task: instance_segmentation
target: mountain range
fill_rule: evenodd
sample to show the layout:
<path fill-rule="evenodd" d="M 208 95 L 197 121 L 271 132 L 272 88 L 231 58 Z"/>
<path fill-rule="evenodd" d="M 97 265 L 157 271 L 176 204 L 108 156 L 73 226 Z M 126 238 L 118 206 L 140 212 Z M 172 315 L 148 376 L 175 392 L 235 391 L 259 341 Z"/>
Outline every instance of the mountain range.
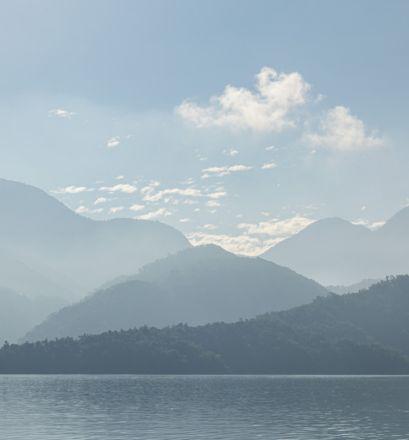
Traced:
<path fill-rule="evenodd" d="M 95 221 L 77 214 L 40 189 L 21 183 L 0 179 L 0 205 L 2 209 L 0 220 L 0 306 L 3 310 L 0 340 L 21 338 L 30 328 L 38 324 L 49 314 L 63 305 L 79 299 L 103 283 L 124 274 L 133 274 L 144 264 L 191 246 L 183 234 L 171 227 L 158 222 L 124 219 L 105 221 Z"/>
<path fill-rule="evenodd" d="M 343 295 L 333 294 L 318 298 L 311 303 L 285 311 L 268 313 L 256 318 L 230 323 L 217 323 L 194 327 L 182 324 L 162 329 L 143 327 L 126 331 L 112 331 L 93 336 L 83 336 L 77 339 L 68 338 L 17 345 L 5 345 L 0 351 L 0 373 L 11 373 L 180 373 L 295 374 L 409 374 L 409 276 L 400 276 L 387 279 L 358 293 Z"/>
<path fill-rule="evenodd" d="M 58 297 L 47 297 L 47 296 L 31 298 L 27 297 L 7 288 L 0 287 L 0 345 L 6 341 L 14 342 L 40 322 L 44 320 L 48 315 L 64 306 L 64 302 Z"/>
<path fill-rule="evenodd" d="M 104 331 L 126 329 L 143 325 L 163 327 L 181 322 L 196 325 L 219 321 L 230 322 L 243 318 L 250 318 L 270 310 L 281 310 L 307 303 L 318 296 L 324 296 L 328 293 L 326 289 L 315 282 L 297 274 L 291 270 L 259 258 L 237 256 L 214 245 L 189 248 L 145 266 L 134 276 L 120 279 L 76 304 L 66 307 L 53 315 L 29 332 L 25 339 L 31 340 L 50 339 L 58 337 L 100 333 Z"/>
<path fill-rule="evenodd" d="M 158 222 L 127 219 L 118 219 L 106 221 L 96 221 L 77 214 L 43 191 L 31 186 L 16 182 L 0 180 L 0 201 L 2 208 L 0 219 L 0 258 L 7 259 L 9 266 L 13 266 L 17 274 L 22 268 L 21 275 L 7 281 L 8 287 L 19 290 L 26 275 L 29 279 L 34 291 L 25 293 L 33 295 L 39 291 L 44 294 L 41 283 L 48 294 L 51 282 L 54 286 L 54 294 L 61 292 L 71 293 L 77 297 L 83 296 L 88 291 L 113 278 L 123 274 L 134 273 L 138 268 L 147 263 L 190 246 L 186 238 L 176 229 Z M 33 284 L 34 271 L 37 277 Z"/>
<path fill-rule="evenodd" d="M 389 275 L 409 273 L 409 206 L 397 213 L 381 227 L 375 230 L 371 230 L 361 225 L 357 225 L 338 218 L 331 218 L 320 220 L 310 225 L 297 234 L 279 243 L 264 253 L 261 257 L 290 268 L 325 285 L 342 285 L 356 283 L 364 279 L 379 279 Z"/>

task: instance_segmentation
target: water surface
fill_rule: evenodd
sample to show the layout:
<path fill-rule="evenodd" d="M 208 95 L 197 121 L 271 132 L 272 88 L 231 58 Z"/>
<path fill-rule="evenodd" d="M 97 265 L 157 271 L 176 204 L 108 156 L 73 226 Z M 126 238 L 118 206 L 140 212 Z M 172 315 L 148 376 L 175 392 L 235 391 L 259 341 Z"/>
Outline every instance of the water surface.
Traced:
<path fill-rule="evenodd" d="M 0 439 L 15 440 L 172 440 L 230 439 L 314 440 L 326 439 L 409 440 L 409 377 L 302 377 L 280 376 L 0 376 Z"/>

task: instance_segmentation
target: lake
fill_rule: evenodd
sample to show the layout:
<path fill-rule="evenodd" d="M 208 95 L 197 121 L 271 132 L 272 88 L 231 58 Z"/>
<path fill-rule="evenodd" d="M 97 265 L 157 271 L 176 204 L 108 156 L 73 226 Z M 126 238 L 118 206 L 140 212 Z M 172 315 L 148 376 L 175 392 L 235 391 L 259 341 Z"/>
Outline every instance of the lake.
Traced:
<path fill-rule="evenodd" d="M 0 376 L 0 439 L 5 440 L 158 440 L 243 439 L 302 440 L 329 439 L 407 440 L 409 436 L 409 377 L 396 377 L 250 376 L 6 376 Z"/>

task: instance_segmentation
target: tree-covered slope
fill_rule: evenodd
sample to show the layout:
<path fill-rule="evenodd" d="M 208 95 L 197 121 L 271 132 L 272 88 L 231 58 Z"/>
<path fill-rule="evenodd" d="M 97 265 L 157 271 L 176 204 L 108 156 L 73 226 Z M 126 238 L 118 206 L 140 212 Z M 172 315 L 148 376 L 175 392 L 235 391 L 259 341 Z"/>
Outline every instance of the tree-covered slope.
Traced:
<path fill-rule="evenodd" d="M 0 351 L 0 372 L 89 373 L 269 373 L 303 374 L 386 374 L 409 373 L 408 345 L 409 315 L 409 276 L 401 276 L 387 280 L 359 293 L 340 296 L 334 295 L 316 300 L 310 304 L 285 311 L 266 314 L 257 318 L 231 323 L 217 323 L 196 327 L 181 325 L 160 329 L 146 327 L 120 332 L 108 332 L 94 336 L 83 336 L 76 340 L 70 338 L 19 345 L 5 345 Z"/>

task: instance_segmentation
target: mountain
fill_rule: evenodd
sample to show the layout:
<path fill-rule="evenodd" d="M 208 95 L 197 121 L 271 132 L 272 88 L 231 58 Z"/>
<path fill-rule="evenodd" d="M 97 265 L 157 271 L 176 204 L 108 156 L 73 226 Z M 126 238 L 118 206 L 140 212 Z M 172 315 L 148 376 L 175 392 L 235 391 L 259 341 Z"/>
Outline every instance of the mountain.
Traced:
<path fill-rule="evenodd" d="M 182 322 L 196 325 L 219 321 L 231 322 L 243 318 L 253 317 L 270 310 L 280 310 L 307 303 L 318 296 L 328 294 L 327 290 L 315 282 L 305 278 L 288 269 L 262 259 L 237 256 L 213 245 L 190 248 L 145 266 L 134 276 L 99 291 L 77 304 L 70 306 L 51 316 L 27 335 L 27 340 L 35 340 L 66 336 L 77 336 L 85 333 L 94 334 L 107 330 L 126 329 L 143 325 L 162 327 Z"/>
<path fill-rule="evenodd" d="M 19 294 L 14 291 L 0 286 L 0 342 L 3 343 L 4 341 L 15 342 L 25 334 L 30 329 L 41 322 L 48 315 L 61 307 L 63 303 L 60 299 L 56 298 L 42 297 L 31 299 Z"/>
<path fill-rule="evenodd" d="M 332 285 L 326 286 L 327 290 L 330 292 L 338 294 L 343 294 L 357 292 L 361 290 L 367 289 L 373 285 L 381 281 L 382 280 L 376 279 L 364 279 L 359 282 L 351 284 L 352 285 Z"/>
<path fill-rule="evenodd" d="M 256 318 L 232 323 L 217 323 L 196 327 L 181 325 L 159 329 L 146 327 L 120 332 L 108 332 L 93 336 L 83 336 L 75 340 L 71 338 L 17 345 L 5 345 L 0 351 L 0 373 L 164 373 L 187 374 L 193 373 L 278 374 L 409 374 L 409 276 L 401 276 L 388 279 L 358 293 L 320 297 L 309 304 L 284 311 L 265 314 Z"/>
<path fill-rule="evenodd" d="M 264 253 L 262 257 L 268 260 L 291 268 L 299 273 L 316 280 L 324 285 L 349 285 L 363 279 L 381 279 L 388 275 L 395 275 L 401 273 L 409 273 L 409 211 L 409 207 L 400 211 L 388 221 L 379 229 L 372 231 L 363 226 L 352 224 L 344 220 L 336 218 L 320 220 L 310 225 L 297 234 L 279 243 Z"/>
<path fill-rule="evenodd" d="M 138 268 L 147 263 L 190 246 L 186 238 L 172 227 L 156 222 L 128 219 L 118 219 L 106 221 L 95 221 L 77 214 L 43 191 L 29 185 L 0 179 L 0 203 L 2 207 L 2 214 L 0 218 L 0 248 L 2 254 L 24 266 L 20 277 L 16 264 L 14 268 L 18 275 L 7 283 L 11 288 L 20 289 L 19 284 L 34 276 L 33 272 L 37 272 L 37 279 L 32 288 L 39 290 L 37 283 L 41 277 L 45 280 L 44 289 L 49 292 L 49 282 L 53 283 L 57 295 L 59 289 L 77 293 L 77 297 L 107 281 L 120 275 L 134 273 Z M 28 276 L 27 269 L 31 272 Z"/>
<path fill-rule="evenodd" d="M 63 282 L 62 277 L 54 273 L 51 268 L 40 267 L 33 261 L 21 261 L 16 257 L 0 249 L 0 280 L 2 287 L 14 290 L 25 296 L 33 298 L 42 297 L 46 296 L 60 298 L 60 299 L 73 297 L 75 293 L 69 286 L 73 284 Z"/>

